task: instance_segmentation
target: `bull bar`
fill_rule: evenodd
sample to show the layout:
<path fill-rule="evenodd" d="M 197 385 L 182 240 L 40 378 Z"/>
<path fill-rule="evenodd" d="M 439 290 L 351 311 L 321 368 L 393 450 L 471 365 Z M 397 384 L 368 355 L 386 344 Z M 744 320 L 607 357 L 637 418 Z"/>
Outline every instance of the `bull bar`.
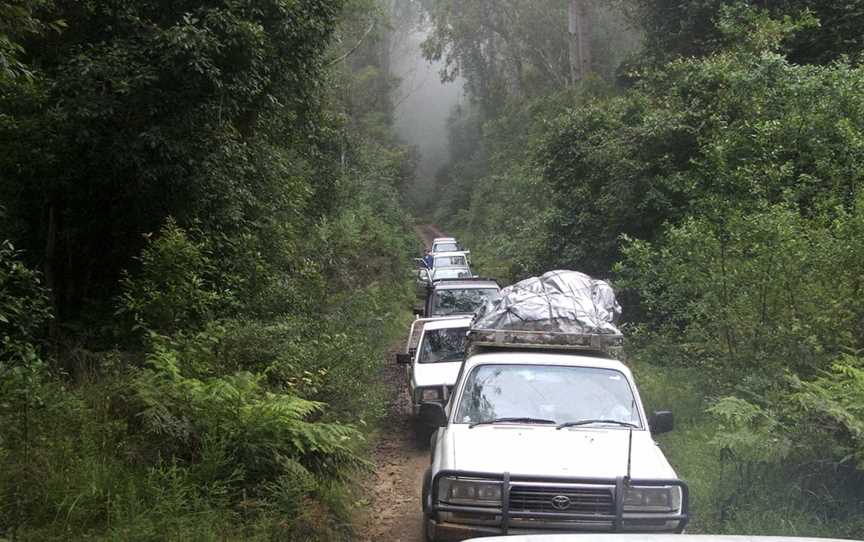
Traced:
<path fill-rule="evenodd" d="M 574 521 L 611 522 L 611 528 L 599 530 L 607 532 L 622 532 L 625 520 L 641 520 L 678 521 L 674 531 L 682 533 L 689 521 L 689 490 L 686 483 L 678 479 L 628 479 L 622 475 L 616 478 L 581 478 L 546 476 L 529 476 L 458 470 L 442 470 L 435 474 L 431 482 L 430 493 L 431 515 L 436 518 L 438 512 L 463 513 L 488 515 L 490 520 L 499 517 L 498 527 L 506 534 L 510 528 L 511 519 L 517 518 Z M 579 513 L 511 510 L 509 499 L 513 483 L 565 484 L 570 485 L 611 487 L 615 514 L 589 514 Z M 440 481 L 443 477 L 454 478 L 464 478 L 482 481 L 501 482 L 501 507 L 491 506 L 471 506 L 442 503 L 438 499 L 438 489 Z M 680 488 L 681 492 L 680 513 L 624 513 L 624 490 L 629 487 L 663 487 L 672 486 Z"/>

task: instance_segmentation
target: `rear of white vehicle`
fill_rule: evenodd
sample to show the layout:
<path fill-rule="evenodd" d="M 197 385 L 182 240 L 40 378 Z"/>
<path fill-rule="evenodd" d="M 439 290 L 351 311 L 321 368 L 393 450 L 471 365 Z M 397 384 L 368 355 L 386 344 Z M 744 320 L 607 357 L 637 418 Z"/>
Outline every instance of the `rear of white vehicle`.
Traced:
<path fill-rule="evenodd" d="M 450 268 L 455 268 L 468 267 L 470 264 L 470 251 L 449 251 L 445 252 L 433 253 L 433 269 Z"/>
<path fill-rule="evenodd" d="M 569 353 L 549 353 L 529 350 L 479 353 L 468 358 L 446 409 L 434 404 L 423 404 L 420 416 L 439 428 L 433 442 L 432 464 L 424 482 L 423 501 L 427 540 L 456 540 L 482 535 L 541 532 L 681 532 L 687 523 L 688 492 L 654 442 L 649 427 L 657 433 L 671 429 L 671 413 L 658 413 L 648 421 L 629 370 L 618 361 Z"/>
<path fill-rule="evenodd" d="M 462 250 L 455 238 L 436 238 L 433 242 L 431 248 L 431 252 L 434 254 L 440 252 L 450 252 Z"/>

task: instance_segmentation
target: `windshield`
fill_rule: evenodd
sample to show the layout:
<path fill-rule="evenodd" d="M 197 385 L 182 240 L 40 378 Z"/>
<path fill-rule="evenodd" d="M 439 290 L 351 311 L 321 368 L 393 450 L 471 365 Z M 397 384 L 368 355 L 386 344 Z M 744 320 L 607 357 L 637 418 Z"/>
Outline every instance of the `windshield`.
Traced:
<path fill-rule="evenodd" d="M 641 426 L 635 398 L 624 375 L 615 370 L 594 368 L 538 365 L 482 365 L 474 368 L 468 376 L 456 413 L 455 423 L 468 424 L 480 423 L 508 417 L 545 419 L 559 424 L 584 420 L 615 420 Z"/>
<path fill-rule="evenodd" d="M 464 346 L 468 327 L 460 327 L 458 328 L 452 328 L 432 330 L 428 330 L 424 333 L 418 359 L 419 363 L 455 362 L 464 360 Z"/>
<path fill-rule="evenodd" d="M 459 246 L 454 242 L 442 242 L 440 243 L 436 243 L 433 248 L 433 252 L 440 252 L 459 251 Z"/>
<path fill-rule="evenodd" d="M 430 314 L 439 316 L 453 314 L 472 313 L 486 302 L 487 299 L 493 299 L 498 295 L 498 290 L 493 288 L 469 288 L 464 289 L 450 289 L 436 290 L 433 300 Z"/>
<path fill-rule="evenodd" d="M 459 255 L 457 256 L 443 256 L 435 257 L 433 265 L 434 268 L 451 267 L 463 267 L 467 265 L 466 260 L 464 256 Z"/>
<path fill-rule="evenodd" d="M 462 278 L 471 277 L 470 269 L 465 267 L 461 268 L 447 268 L 434 270 L 432 274 L 432 280 L 438 280 L 448 278 Z"/>

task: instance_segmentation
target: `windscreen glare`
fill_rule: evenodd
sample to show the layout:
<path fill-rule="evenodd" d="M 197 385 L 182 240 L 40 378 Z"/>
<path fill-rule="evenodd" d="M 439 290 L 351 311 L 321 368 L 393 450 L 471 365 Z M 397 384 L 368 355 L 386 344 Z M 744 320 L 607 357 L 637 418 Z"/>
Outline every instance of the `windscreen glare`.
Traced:
<path fill-rule="evenodd" d="M 641 427 L 636 400 L 626 378 L 620 372 L 609 369 L 578 367 L 535 365 L 482 365 L 474 368 L 467 377 L 463 393 L 456 411 L 455 423 L 470 424 L 486 422 L 500 418 L 533 418 L 553 421 L 558 424 L 586 420 L 616 420 Z"/>
<path fill-rule="evenodd" d="M 432 301 L 431 314 L 437 316 L 443 316 L 451 314 L 465 314 L 472 313 L 489 299 L 493 299 L 498 295 L 498 290 L 494 288 L 471 288 L 469 289 L 442 289 L 436 290 Z"/>
<path fill-rule="evenodd" d="M 428 330 L 424 333 L 418 359 L 419 363 L 457 362 L 464 360 L 464 353 L 465 341 L 468 327 L 461 327 L 459 328 L 453 328 L 432 330 Z"/>
<path fill-rule="evenodd" d="M 466 260 L 464 256 L 459 255 L 457 256 L 451 256 L 435 257 L 433 267 L 435 268 L 458 267 L 463 267 L 467 265 Z"/>

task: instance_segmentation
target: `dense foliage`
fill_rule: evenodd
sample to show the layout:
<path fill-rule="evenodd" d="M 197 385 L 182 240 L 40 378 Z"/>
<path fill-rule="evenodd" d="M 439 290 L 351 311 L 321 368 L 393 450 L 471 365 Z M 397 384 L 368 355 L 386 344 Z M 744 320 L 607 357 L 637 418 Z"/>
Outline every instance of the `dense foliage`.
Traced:
<path fill-rule="evenodd" d="M 403 270 L 415 244 L 397 190 L 412 174 L 411 154 L 393 137 L 387 52 L 388 12 L 374 0 L 73 2 L 0 0 L 0 238 L 9 238 L 0 245 L 0 427 L 0 538 L 27 539 L 218 540 L 231 539 L 347 539 L 351 503 L 349 479 L 367 467 L 363 440 L 382 410 L 378 376 L 384 351 L 399 328 L 410 293 Z"/>
<path fill-rule="evenodd" d="M 763 9 L 777 21 L 786 17 L 796 18 L 808 13 L 814 16 L 818 23 L 798 32 L 787 40 L 782 48 L 793 62 L 827 64 L 845 55 L 859 56 L 864 44 L 860 31 L 864 18 L 864 2 L 857 0 L 839 2 L 816 0 L 692 0 L 683 3 L 666 0 L 623 0 L 619 3 L 631 19 L 638 23 L 646 34 L 646 55 L 658 61 L 675 57 L 703 56 L 716 51 L 732 43 L 719 24 L 723 19 L 724 10 L 741 6 L 753 6 Z"/>
<path fill-rule="evenodd" d="M 511 100 L 492 112 L 482 106 L 484 96 L 475 96 L 478 106 L 452 122 L 453 160 L 439 177 L 437 217 L 473 246 L 485 271 L 508 281 L 556 268 L 578 269 L 614 279 L 624 300 L 631 359 L 650 404 L 675 409 L 682 424 L 662 442 L 673 464 L 693 488 L 696 531 L 760 534 L 808 534 L 860 538 L 862 534 L 862 462 L 861 360 L 864 188 L 864 74 L 856 60 L 861 51 L 857 31 L 844 25 L 861 14 L 854 3 L 772 2 L 769 10 L 754 9 L 745 2 L 637 2 L 624 5 L 645 34 L 645 50 L 618 68 L 617 76 L 567 89 L 550 83 L 529 99 Z M 846 17 L 840 26 L 829 23 L 836 16 Z M 474 145 L 463 144 L 475 133 Z"/>

